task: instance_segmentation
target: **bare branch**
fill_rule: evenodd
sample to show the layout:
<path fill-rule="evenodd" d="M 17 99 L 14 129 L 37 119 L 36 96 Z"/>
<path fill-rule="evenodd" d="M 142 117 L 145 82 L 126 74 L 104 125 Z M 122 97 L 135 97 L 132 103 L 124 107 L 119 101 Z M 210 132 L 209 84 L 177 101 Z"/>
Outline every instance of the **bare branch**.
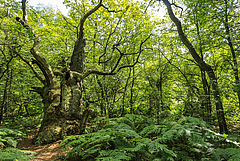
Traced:
<path fill-rule="evenodd" d="M 72 23 L 68 21 L 64 15 L 62 15 L 62 16 L 66 22 L 72 26 L 72 27 L 77 28 L 79 27 L 72 24 Z"/>
<path fill-rule="evenodd" d="M 103 5 L 101 6 L 106 9 L 108 12 L 112 12 L 117 13 L 118 12 L 122 12 L 124 10 L 117 10 L 119 11 L 113 10 L 109 10 L 109 8 Z M 128 6 L 127 9 L 129 8 Z"/>
<path fill-rule="evenodd" d="M 34 74 L 38 79 L 39 80 L 45 85 L 46 85 L 46 80 L 43 79 L 37 72 L 35 68 L 32 63 L 25 58 L 19 53 L 14 50 L 13 51 L 14 53 L 20 57 L 23 61 L 29 65 L 32 70 Z"/>
<path fill-rule="evenodd" d="M 81 18 L 80 23 L 80 27 L 79 36 L 82 36 L 80 35 L 84 36 L 82 35 L 83 33 L 83 29 L 84 23 L 88 17 L 99 9 L 102 5 L 102 0 L 100 0 L 99 4 L 89 11 Z"/>
<path fill-rule="evenodd" d="M 37 64 L 43 73 L 45 77 L 46 81 L 48 85 L 53 83 L 54 81 L 54 76 L 53 72 L 51 68 L 44 58 L 40 55 L 38 51 L 40 43 L 40 39 L 39 39 L 38 35 L 34 34 L 34 31 L 32 27 L 28 24 L 27 25 L 26 14 L 26 0 L 24 0 L 22 1 L 23 17 L 24 19 L 22 20 L 21 18 L 17 17 L 16 16 L 16 20 L 22 24 L 24 28 L 30 31 L 30 36 L 33 36 L 34 40 L 34 42 L 33 46 L 30 51 L 30 52 L 34 57 L 38 63 Z M 26 60 L 25 62 L 27 62 Z"/>
<path fill-rule="evenodd" d="M 239 147 L 240 147 L 240 143 L 235 141 L 233 141 L 229 139 L 225 136 L 221 134 L 216 132 L 204 127 L 194 126 L 196 128 L 207 131 L 214 134 L 214 135 L 219 136 L 220 136 L 226 139 L 226 142 L 230 142 Z"/>
<path fill-rule="evenodd" d="M 73 71 L 71 71 L 72 76 L 76 78 L 77 78 L 78 81 L 82 80 L 91 74 L 104 75 L 114 75 L 117 73 L 102 72 L 97 70 L 91 69 L 90 69 L 83 74 Z"/>
<path fill-rule="evenodd" d="M 10 63 L 13 59 L 15 57 L 12 56 L 7 63 L 6 67 L 7 66 L 8 67 Z M 1 80 L 5 73 L 8 69 L 5 69 L 0 77 L 0 81 Z"/>
<path fill-rule="evenodd" d="M 104 47 L 104 52 L 99 58 L 99 64 L 102 63 L 104 62 L 101 62 L 101 58 L 106 54 L 108 43 L 109 45 L 109 41 L 111 37 L 116 31 L 118 27 L 118 25 L 119 25 L 121 21 L 122 15 L 121 18 L 119 18 L 117 23 L 115 27 L 113 32 L 109 33 L 105 48 Z M 122 39 L 122 36 L 121 38 L 118 42 L 117 44 L 121 44 L 120 43 Z M 116 43 L 115 46 L 117 46 Z"/>
<path fill-rule="evenodd" d="M 22 5 L 23 17 L 23 21 L 27 22 L 27 18 L 26 5 L 26 0 L 22 0 Z"/>
<path fill-rule="evenodd" d="M 145 14 L 148 8 L 154 0 L 150 0 L 150 1 L 143 14 Z"/>
<path fill-rule="evenodd" d="M 119 49 L 120 55 L 120 56 L 117 61 L 117 62 L 111 72 L 111 73 L 115 71 L 115 70 L 119 64 L 121 59 L 122 59 L 123 55 Z"/>
<path fill-rule="evenodd" d="M 142 46 L 150 37 L 152 34 L 151 34 L 143 41 L 142 41 L 139 47 L 139 51 L 137 52 L 138 54 L 136 61 L 131 65 L 127 65 L 119 67 L 117 71 L 118 72 L 122 69 L 124 68 L 131 67 L 135 66 L 138 62 L 140 55 L 142 52 L 143 51 Z M 125 54 L 120 51 L 116 46 L 115 48 L 119 51 L 120 55 L 120 56 L 116 64 L 112 70 L 111 73 L 113 73 L 116 69 L 120 62 L 120 61 Z M 126 54 L 129 55 L 131 54 Z M 134 52 L 133 54 L 135 54 Z"/>
<path fill-rule="evenodd" d="M 181 58 L 182 58 L 193 63 L 198 66 L 200 65 L 194 60 L 187 58 L 186 58 L 180 54 L 175 54 L 178 56 Z"/>
<path fill-rule="evenodd" d="M 57 70 L 55 70 L 53 71 L 54 75 L 59 76 L 63 76 L 64 75 L 61 71 Z"/>
<path fill-rule="evenodd" d="M 80 73 L 75 71 L 70 71 L 70 73 L 71 73 L 73 77 L 77 78 L 78 81 L 81 81 L 82 80 L 91 74 L 104 75 L 114 75 L 118 72 L 122 69 L 129 67 L 131 67 L 135 66 L 138 62 L 140 55 L 143 50 L 142 49 L 142 45 L 150 38 L 151 34 L 143 41 L 142 41 L 140 45 L 138 54 L 139 54 L 136 61 L 131 65 L 127 65 L 119 67 L 117 71 L 117 72 L 114 72 L 116 69 L 121 59 L 124 54 L 119 50 L 121 54 L 121 55 L 118 60 L 115 66 L 111 72 L 102 72 L 97 70 L 91 69 L 90 69 L 83 74 Z"/>
<path fill-rule="evenodd" d="M 77 26 L 74 25 L 68 21 L 67 20 L 63 14 L 62 16 L 66 22 L 72 26 L 72 27 L 76 28 L 77 34 L 77 38 L 78 36 L 78 29 L 79 25 Z M 72 30 L 74 33 L 74 29 L 73 31 L 71 27 L 70 30 Z"/>
<path fill-rule="evenodd" d="M 173 5 L 176 7 L 181 9 L 181 11 L 180 18 L 182 16 L 183 8 L 182 7 L 177 5 L 174 3 L 170 4 Z"/>

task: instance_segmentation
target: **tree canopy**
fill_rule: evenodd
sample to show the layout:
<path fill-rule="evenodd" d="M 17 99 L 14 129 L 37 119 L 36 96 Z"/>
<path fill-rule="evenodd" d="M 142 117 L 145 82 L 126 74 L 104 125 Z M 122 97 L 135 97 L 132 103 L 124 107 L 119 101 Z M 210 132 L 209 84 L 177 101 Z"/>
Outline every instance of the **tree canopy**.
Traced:
<path fill-rule="evenodd" d="M 235 0 L 206 1 L 200 0 L 178 0 L 174 1 L 164 0 L 137 1 L 133 0 L 67 0 L 63 2 L 69 10 L 66 16 L 51 6 L 30 6 L 27 1 L 5 0 L 0 2 L 0 115 L 0 131 L 0 144 L 4 155 L 11 153 L 22 155 L 23 151 L 15 152 L 6 147 L 16 147 L 17 142 L 8 141 L 21 133 L 28 133 L 30 129 L 39 131 L 32 141 L 38 145 L 49 144 L 63 139 L 61 146 L 73 147 L 66 157 L 71 159 L 92 160 L 149 160 L 180 160 L 217 159 L 232 159 L 240 156 L 230 154 L 231 150 L 238 151 L 239 133 L 240 105 L 239 58 L 240 50 L 239 46 L 240 40 L 239 34 L 240 16 L 239 10 L 240 2 Z M 162 9 L 166 13 L 161 19 L 157 15 Z"/>

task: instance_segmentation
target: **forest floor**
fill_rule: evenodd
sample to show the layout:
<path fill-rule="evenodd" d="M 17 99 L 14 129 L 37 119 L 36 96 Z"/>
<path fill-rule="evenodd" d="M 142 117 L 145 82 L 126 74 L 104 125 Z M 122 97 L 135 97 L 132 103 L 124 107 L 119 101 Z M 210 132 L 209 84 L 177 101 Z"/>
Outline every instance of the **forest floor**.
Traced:
<path fill-rule="evenodd" d="M 57 161 L 63 160 L 60 158 L 62 158 L 67 154 L 61 151 L 64 148 L 59 145 L 60 144 L 62 140 L 57 141 L 51 144 L 49 144 L 41 146 L 36 146 L 36 145 L 32 143 L 32 139 L 34 138 L 36 134 L 31 134 L 26 138 L 19 142 L 17 148 L 23 150 L 27 150 L 37 152 L 37 154 L 33 156 L 37 157 L 33 159 L 30 160 L 33 161 L 50 161 L 59 160 Z"/>

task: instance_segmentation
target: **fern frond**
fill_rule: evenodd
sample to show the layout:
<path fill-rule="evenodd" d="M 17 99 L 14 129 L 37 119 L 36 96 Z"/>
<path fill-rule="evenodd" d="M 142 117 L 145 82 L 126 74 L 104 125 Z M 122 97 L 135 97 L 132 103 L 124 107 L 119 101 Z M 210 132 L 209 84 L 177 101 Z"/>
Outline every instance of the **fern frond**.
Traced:
<path fill-rule="evenodd" d="M 124 149 L 128 152 L 140 152 L 144 150 L 147 146 L 146 144 L 142 143 L 137 143 L 137 145 L 135 147 L 131 148 L 126 148 Z"/>
<path fill-rule="evenodd" d="M 3 142 L 7 142 L 8 145 L 12 147 L 16 147 L 19 140 L 20 140 L 26 135 L 20 131 L 16 130 L 14 130 L 7 128 L 0 127 L 0 139 L 1 145 L 6 146 Z"/>
<path fill-rule="evenodd" d="M 99 155 L 100 149 L 101 151 L 101 146 L 103 145 L 99 144 L 97 145 L 95 145 L 90 148 L 83 151 L 82 150 L 82 154 L 80 155 L 82 155 L 82 159 L 93 158 L 94 158 Z"/>
<path fill-rule="evenodd" d="M 36 153 L 36 152 L 21 150 L 20 150 L 16 148 L 7 148 L 4 150 L 0 151 L 0 160 L 2 161 L 17 160 L 26 160 L 36 158 L 32 156 L 27 156 L 30 154 L 35 155 Z"/>
<path fill-rule="evenodd" d="M 82 139 L 80 138 L 85 136 L 83 135 L 70 135 L 72 136 L 68 136 L 64 138 L 64 139 L 60 144 L 60 146 L 64 146 L 65 145 L 69 142 L 77 139 Z"/>
<path fill-rule="evenodd" d="M 118 123 L 120 124 L 123 123 L 129 126 L 130 127 L 132 127 L 130 128 L 135 130 L 134 122 L 130 119 L 125 117 L 122 117 L 118 119 Z"/>
<path fill-rule="evenodd" d="M 128 153 L 125 151 L 120 151 L 116 149 L 114 150 L 102 150 L 100 153 L 99 157 L 96 158 L 96 160 L 103 161 L 121 161 L 125 160 L 123 161 L 132 160 L 130 159 L 134 156 L 133 155 Z"/>
<path fill-rule="evenodd" d="M 162 125 L 151 125 L 146 127 L 139 133 L 139 134 L 143 136 L 144 137 L 155 137 L 159 135 L 164 131 L 162 130 L 168 126 Z"/>
<path fill-rule="evenodd" d="M 177 123 L 182 125 L 189 124 L 192 126 L 198 126 L 207 127 L 207 126 L 206 122 L 201 119 L 192 117 L 183 117 L 177 121 Z"/>

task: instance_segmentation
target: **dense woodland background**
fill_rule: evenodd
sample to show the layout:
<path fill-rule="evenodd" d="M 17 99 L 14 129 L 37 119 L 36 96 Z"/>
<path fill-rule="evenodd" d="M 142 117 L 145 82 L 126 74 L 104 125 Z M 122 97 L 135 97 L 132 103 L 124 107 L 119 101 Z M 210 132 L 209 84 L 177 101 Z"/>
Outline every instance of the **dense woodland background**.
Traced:
<path fill-rule="evenodd" d="M 57 83 L 65 83 L 67 72 L 91 73 L 81 77 L 81 112 L 88 108 L 90 112 L 84 131 L 65 137 L 61 144 L 68 152 L 67 159 L 72 160 L 198 160 L 240 160 L 239 142 L 240 100 L 239 65 L 240 57 L 240 2 L 236 0 L 193 0 L 157 1 L 105 0 L 101 1 L 91 0 L 65 0 L 64 4 L 70 9 L 67 15 L 63 15 L 60 10 L 56 10 L 50 6 L 40 5 L 36 7 L 30 6 L 26 3 L 26 16 L 24 12 L 23 3 L 13 0 L 0 1 L 0 124 L 0 159 L 25 159 L 29 157 L 31 152 L 16 149 L 17 143 L 30 133 L 35 132 L 42 126 L 45 110 L 41 97 L 34 87 L 43 87 L 44 81 L 39 81 L 41 77 L 46 77 L 31 50 L 36 42 L 36 36 L 40 39 L 39 53 L 44 58 L 55 74 Z M 88 16 L 84 23 L 84 59 L 82 71 L 76 70 L 71 66 L 74 50 L 78 41 L 81 28 L 81 19 L 99 4 L 103 5 Z M 170 5 L 178 21 L 174 21 L 167 9 Z M 167 12 L 162 19 L 156 16 L 160 9 Z M 20 17 L 26 24 L 21 23 L 16 17 Z M 216 79 L 211 79 L 211 72 L 214 73 Z M 182 34 L 179 27 L 177 22 L 181 22 Z"/>

